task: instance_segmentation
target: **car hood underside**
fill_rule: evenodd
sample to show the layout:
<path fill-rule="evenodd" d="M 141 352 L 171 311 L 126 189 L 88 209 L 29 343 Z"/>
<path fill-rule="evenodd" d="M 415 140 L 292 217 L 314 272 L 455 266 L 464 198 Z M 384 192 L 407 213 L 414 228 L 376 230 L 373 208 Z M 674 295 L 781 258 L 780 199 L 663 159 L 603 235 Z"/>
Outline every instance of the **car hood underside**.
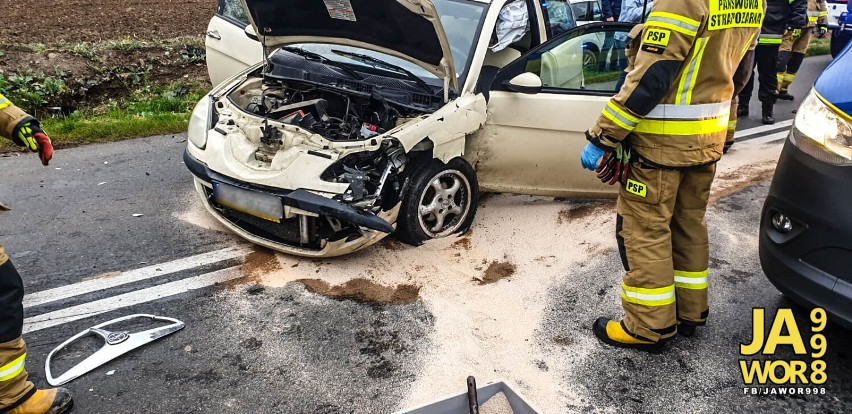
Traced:
<path fill-rule="evenodd" d="M 445 79 L 453 89 L 458 90 L 457 80 L 449 42 L 434 4 L 428 0 L 242 0 L 249 13 L 249 19 L 259 39 L 268 49 L 289 44 L 315 42 L 356 46 L 392 55 L 409 60 L 428 70 L 440 78 Z"/>

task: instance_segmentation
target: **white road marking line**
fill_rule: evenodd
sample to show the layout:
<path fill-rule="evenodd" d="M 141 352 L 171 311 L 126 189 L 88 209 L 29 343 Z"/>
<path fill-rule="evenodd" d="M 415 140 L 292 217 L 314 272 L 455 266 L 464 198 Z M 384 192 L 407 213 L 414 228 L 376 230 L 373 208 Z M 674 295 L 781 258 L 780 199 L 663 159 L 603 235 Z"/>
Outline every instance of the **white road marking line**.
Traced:
<path fill-rule="evenodd" d="M 29 333 L 116 310 L 161 299 L 235 279 L 244 277 L 239 265 L 189 278 L 123 294 L 67 308 L 24 319 L 23 333 Z"/>
<path fill-rule="evenodd" d="M 782 131 L 777 133 L 753 139 L 747 141 L 748 144 L 756 145 L 768 143 L 782 139 L 786 139 L 789 134 L 789 131 Z"/>
<path fill-rule="evenodd" d="M 245 249 L 233 247 L 179 259 L 173 261 L 123 272 L 115 276 L 88 280 L 73 284 L 37 292 L 25 296 L 23 303 L 26 308 L 32 307 L 110 288 L 153 278 L 244 256 L 249 252 Z"/>
<path fill-rule="evenodd" d="M 772 125 L 767 125 L 761 126 L 735 132 L 735 138 L 739 139 L 748 136 L 759 134 L 764 132 L 773 131 L 778 129 L 785 128 L 792 126 L 794 119 L 788 119 L 790 120 L 781 121 L 776 123 Z"/>

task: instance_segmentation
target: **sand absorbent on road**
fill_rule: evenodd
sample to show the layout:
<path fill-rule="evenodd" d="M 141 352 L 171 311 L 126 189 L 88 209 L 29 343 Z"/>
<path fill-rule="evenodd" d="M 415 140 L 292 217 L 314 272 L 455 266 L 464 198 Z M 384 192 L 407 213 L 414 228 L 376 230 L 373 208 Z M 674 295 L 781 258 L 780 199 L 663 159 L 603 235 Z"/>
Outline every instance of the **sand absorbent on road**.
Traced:
<path fill-rule="evenodd" d="M 430 402 L 442 396 L 461 392 L 460 385 L 468 375 L 474 375 L 481 383 L 504 378 L 518 385 L 519 391 L 539 407 L 561 407 L 583 400 L 582 392 L 560 383 L 559 369 L 541 369 L 553 364 L 537 331 L 545 308 L 548 289 L 588 262 L 616 250 L 614 204 L 612 200 L 583 201 L 512 195 L 487 195 L 482 198 L 472 230 L 466 235 L 431 241 L 420 247 L 408 246 L 390 237 L 366 250 L 345 257 L 330 259 L 309 259 L 280 254 L 263 258 L 264 267 L 252 266 L 251 282 L 274 288 L 301 280 L 311 292 L 339 299 L 372 300 L 393 305 L 416 300 L 423 301 L 434 316 L 435 324 L 429 339 L 429 350 L 422 358 L 420 371 L 397 410 Z M 778 143 L 762 144 L 746 142 L 738 145 L 720 162 L 713 190 L 714 201 L 770 178 L 782 146 Z M 225 231 L 196 200 L 189 210 L 176 216 L 180 220 L 215 231 Z M 588 335 L 572 339 L 572 353 L 580 360 L 599 344 L 589 330 Z"/>

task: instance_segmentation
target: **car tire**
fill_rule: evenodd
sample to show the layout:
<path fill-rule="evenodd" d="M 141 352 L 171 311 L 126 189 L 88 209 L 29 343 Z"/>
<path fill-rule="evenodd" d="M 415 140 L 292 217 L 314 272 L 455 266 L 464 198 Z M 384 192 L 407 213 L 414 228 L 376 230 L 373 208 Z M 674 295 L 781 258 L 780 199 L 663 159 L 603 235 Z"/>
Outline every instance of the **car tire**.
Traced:
<path fill-rule="evenodd" d="M 479 187 L 475 172 L 468 162 L 461 158 L 456 158 L 445 164 L 436 159 L 421 160 L 409 165 L 411 169 L 410 179 L 403 192 L 402 204 L 397 221 L 396 237 L 405 243 L 417 246 L 428 240 L 468 232 L 476 213 L 479 194 Z M 458 188 L 452 191 L 457 184 Z M 435 188 L 440 186 L 441 190 Z"/>
<path fill-rule="evenodd" d="M 596 68 L 598 64 L 598 53 L 588 49 L 584 47 L 583 52 L 583 66 L 587 68 Z"/>

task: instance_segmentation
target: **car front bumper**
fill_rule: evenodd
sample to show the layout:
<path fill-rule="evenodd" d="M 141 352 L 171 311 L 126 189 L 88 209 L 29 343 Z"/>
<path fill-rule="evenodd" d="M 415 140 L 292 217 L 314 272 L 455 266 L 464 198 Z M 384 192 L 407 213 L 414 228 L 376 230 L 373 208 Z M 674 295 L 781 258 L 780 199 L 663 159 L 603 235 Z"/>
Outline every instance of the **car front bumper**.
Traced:
<path fill-rule="evenodd" d="M 333 257 L 351 253 L 376 243 L 393 231 L 400 206 L 375 214 L 356 209 L 344 203 L 302 189 L 292 191 L 258 186 L 217 173 L 185 150 L 184 162 L 195 178 L 195 188 L 206 208 L 214 217 L 230 230 L 253 243 L 281 252 L 308 257 Z M 211 195 L 214 182 L 275 196 L 286 206 L 302 213 L 277 223 L 231 210 L 216 203 Z M 335 234 L 328 237 L 319 237 L 318 242 L 306 243 L 298 239 L 304 234 L 305 225 L 304 217 L 319 218 L 327 217 L 357 226 L 359 230 L 347 235 Z"/>
<path fill-rule="evenodd" d="M 833 166 L 819 161 L 801 151 L 788 140 L 783 150 L 763 209 L 760 226 L 759 253 L 762 267 L 769 280 L 784 294 L 802 305 L 823 307 L 836 322 L 852 330 L 852 213 L 849 208 L 852 203 L 852 167 Z M 793 225 L 792 230 L 786 233 L 779 232 L 772 223 L 772 217 L 779 213 L 788 217 Z"/>

